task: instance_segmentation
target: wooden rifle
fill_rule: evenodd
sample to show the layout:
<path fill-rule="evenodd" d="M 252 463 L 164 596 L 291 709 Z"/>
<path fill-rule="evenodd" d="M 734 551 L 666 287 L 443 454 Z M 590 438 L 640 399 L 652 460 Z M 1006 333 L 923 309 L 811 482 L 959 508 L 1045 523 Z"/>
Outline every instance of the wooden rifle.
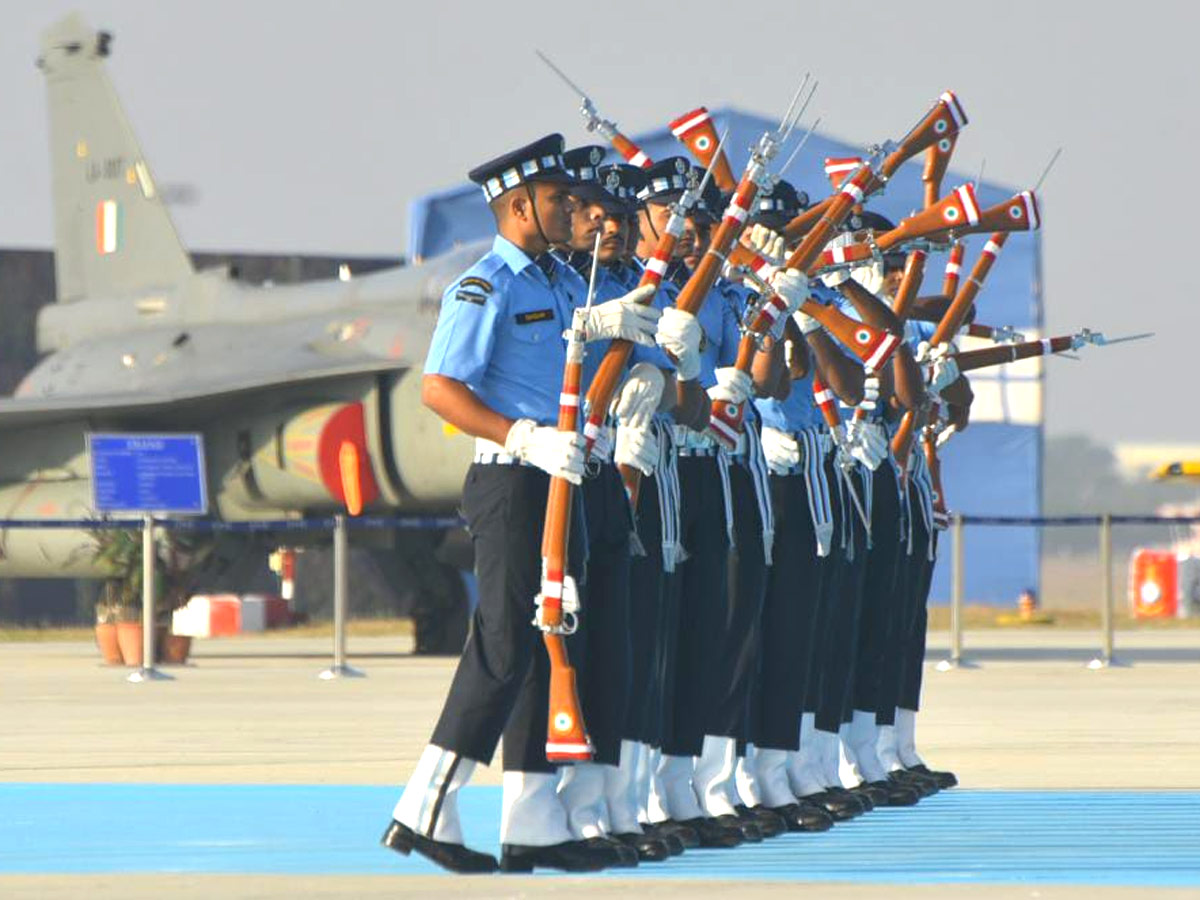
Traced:
<path fill-rule="evenodd" d="M 784 268 L 806 272 L 855 206 L 883 187 L 904 162 L 941 140 L 955 135 L 968 121 L 953 93 L 945 92 L 935 105 L 883 159 L 877 170 L 870 162 L 863 162 L 830 198 L 823 214 L 818 218 L 783 264 Z M 786 304 L 770 290 L 760 301 L 757 311 L 748 321 L 735 364 L 740 371 L 749 372 L 761 338 L 771 330 L 786 308 Z M 899 343 L 899 337 L 857 322 L 848 347 L 875 370 L 883 365 Z M 744 404 L 718 402 L 713 404 L 710 418 L 710 433 L 727 446 L 735 445 L 744 417 Z M 808 300 L 800 309 L 821 323 L 824 305 Z"/>
<path fill-rule="evenodd" d="M 539 50 L 534 50 L 537 55 L 580 99 L 580 111 L 585 120 L 585 127 L 589 132 L 594 131 L 598 132 L 608 140 L 614 148 L 629 164 L 643 168 L 649 168 L 654 162 L 635 143 L 620 132 L 615 123 L 600 116 L 590 97 L 569 78 L 564 72 Z"/>
<path fill-rule="evenodd" d="M 589 387 L 585 403 L 586 419 L 584 430 L 586 453 L 590 455 L 605 420 L 611 402 L 622 377 L 633 348 L 633 342 L 614 338 L 610 344 Z M 693 188 L 688 188 L 676 203 L 671 205 L 671 214 L 639 281 L 638 287 L 649 285 L 658 287 L 674 255 L 677 242 L 685 227 L 685 220 L 702 193 L 712 172 L 711 165 L 701 182 Z M 653 302 L 651 297 L 646 302 Z"/>

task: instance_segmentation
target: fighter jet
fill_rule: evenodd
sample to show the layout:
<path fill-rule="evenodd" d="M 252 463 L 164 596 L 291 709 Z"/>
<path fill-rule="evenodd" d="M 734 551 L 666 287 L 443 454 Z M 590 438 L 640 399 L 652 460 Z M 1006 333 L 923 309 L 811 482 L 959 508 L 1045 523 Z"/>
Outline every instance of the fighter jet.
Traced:
<path fill-rule="evenodd" d="M 45 355 L 9 398 L 0 398 L 0 518 L 94 518 L 84 434 L 99 431 L 199 432 L 203 435 L 212 514 L 228 520 L 281 519 L 342 509 L 345 459 L 356 457 L 366 512 L 448 510 L 456 502 L 473 447 L 467 438 L 448 429 L 418 401 L 422 364 L 445 286 L 481 254 L 479 246 L 466 246 L 429 262 L 351 278 L 274 287 L 241 284 L 224 271 L 194 270 L 105 69 L 112 38 L 71 14 L 44 32 L 38 62 L 47 84 L 52 166 L 57 302 L 42 309 L 37 322 L 37 349 Z M 99 577 L 88 531 L 0 529 L 0 577 Z M 338 453 L 347 440 L 358 454 Z"/>

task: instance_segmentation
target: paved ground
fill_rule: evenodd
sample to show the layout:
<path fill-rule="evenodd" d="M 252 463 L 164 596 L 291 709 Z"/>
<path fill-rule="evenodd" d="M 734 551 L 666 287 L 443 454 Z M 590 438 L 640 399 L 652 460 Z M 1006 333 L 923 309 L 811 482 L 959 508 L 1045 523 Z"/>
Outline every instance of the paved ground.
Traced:
<path fill-rule="evenodd" d="M 175 671 L 175 681 L 140 685 L 125 684 L 122 671 L 101 667 L 93 647 L 83 644 L 2 644 L 0 654 L 0 782 L 394 786 L 404 777 L 428 735 L 453 667 L 451 660 L 406 658 L 404 639 L 363 637 L 350 643 L 351 661 L 367 673 L 367 678 L 324 683 L 314 676 L 328 662 L 326 641 L 271 638 L 211 641 L 197 649 L 195 664 Z M 1095 646 L 1095 635 L 1043 630 L 968 633 L 965 654 L 980 667 L 943 673 L 928 670 L 920 742 L 931 762 L 954 769 L 970 788 L 1026 790 L 1200 790 L 1200 632 L 1156 632 L 1118 634 L 1118 655 L 1133 665 L 1093 672 L 1082 667 Z M 435 876 L 281 875 L 63 875 L 68 865 L 38 874 L 0 876 L 0 896 L 9 897 L 271 897 L 421 897 L 425 896 L 540 897 L 568 889 L 582 897 L 615 897 L 630 892 L 625 879 L 493 879 L 448 881 Z M 1102 888 L 1041 885 L 906 887 L 887 886 L 887 896 L 1074 897 L 1101 898 L 1122 893 Z M 796 892 L 797 884 L 724 885 L 707 879 L 700 883 L 655 880 L 655 896 L 782 896 Z M 879 897 L 880 886 L 821 884 L 820 897 Z M 478 784 L 497 784 L 498 771 L 481 770 Z M 67 848 L 72 828 L 95 827 L 95 823 L 63 822 Z M 931 661 L 940 658 L 945 635 L 934 635 Z M 846 861 L 848 865 L 870 865 L 870 858 Z M 1126 896 L 1145 896 L 1147 887 L 1126 892 Z M 1144 836 L 1153 843 L 1155 821 Z M 908 815 L 932 815 L 919 807 Z"/>

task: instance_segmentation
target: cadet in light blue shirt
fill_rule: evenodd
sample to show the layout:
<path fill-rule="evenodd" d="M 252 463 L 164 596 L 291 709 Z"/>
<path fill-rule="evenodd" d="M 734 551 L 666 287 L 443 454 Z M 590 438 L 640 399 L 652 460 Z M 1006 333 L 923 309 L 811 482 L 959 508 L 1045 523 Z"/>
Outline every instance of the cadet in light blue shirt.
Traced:
<path fill-rule="evenodd" d="M 540 619 L 542 596 L 568 597 L 570 580 L 581 572 L 577 553 L 566 561 L 567 579 L 542 578 L 540 552 L 551 475 L 579 484 L 583 473 L 583 437 L 556 428 L 565 359 L 564 331 L 571 321 L 573 302 L 568 280 L 576 277 L 546 251 L 570 239 L 573 179 L 562 164 L 563 137 L 554 134 L 479 166 L 468 176 L 482 188 L 496 218 L 498 234 L 489 253 L 446 290 L 426 365 L 421 399 L 444 420 L 476 438 L 476 462 L 467 473 L 462 506 L 474 546 L 479 598 L 464 650 L 436 727 L 395 809 L 382 843 L 404 854 L 417 851 L 439 865 L 457 872 L 530 871 L 538 866 L 586 872 L 628 861 L 629 849 L 577 843 L 555 791 L 559 775 L 547 752 L 577 756 L 589 750 L 573 716 L 565 729 L 558 715 L 547 722 L 548 666 L 531 619 Z M 456 795 L 478 762 L 489 763 L 503 733 L 506 788 L 501 819 L 501 861 L 463 846 Z M 598 339 L 620 337 L 653 343 L 654 327 L 636 293 L 598 305 L 590 311 L 585 333 Z M 583 549 L 582 519 L 577 514 L 571 521 L 572 549 Z"/>
<path fill-rule="evenodd" d="M 447 289 L 425 365 L 425 374 L 442 375 L 467 384 L 488 407 L 513 419 L 530 418 L 545 426 L 557 420 L 559 392 L 566 356 L 562 334 L 570 325 L 573 300 L 568 281 L 578 277 L 556 259 L 539 266 L 507 238 L 496 235 L 492 250 Z"/>

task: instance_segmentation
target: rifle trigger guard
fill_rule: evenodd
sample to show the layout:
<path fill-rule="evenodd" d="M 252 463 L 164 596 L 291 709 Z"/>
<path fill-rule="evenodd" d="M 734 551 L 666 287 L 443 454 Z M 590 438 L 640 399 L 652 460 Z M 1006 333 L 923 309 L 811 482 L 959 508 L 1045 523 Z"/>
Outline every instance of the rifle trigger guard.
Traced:
<path fill-rule="evenodd" d="M 575 612 L 562 612 L 562 621 L 557 631 L 557 633 L 567 636 L 573 635 L 578 630 L 578 618 Z"/>

